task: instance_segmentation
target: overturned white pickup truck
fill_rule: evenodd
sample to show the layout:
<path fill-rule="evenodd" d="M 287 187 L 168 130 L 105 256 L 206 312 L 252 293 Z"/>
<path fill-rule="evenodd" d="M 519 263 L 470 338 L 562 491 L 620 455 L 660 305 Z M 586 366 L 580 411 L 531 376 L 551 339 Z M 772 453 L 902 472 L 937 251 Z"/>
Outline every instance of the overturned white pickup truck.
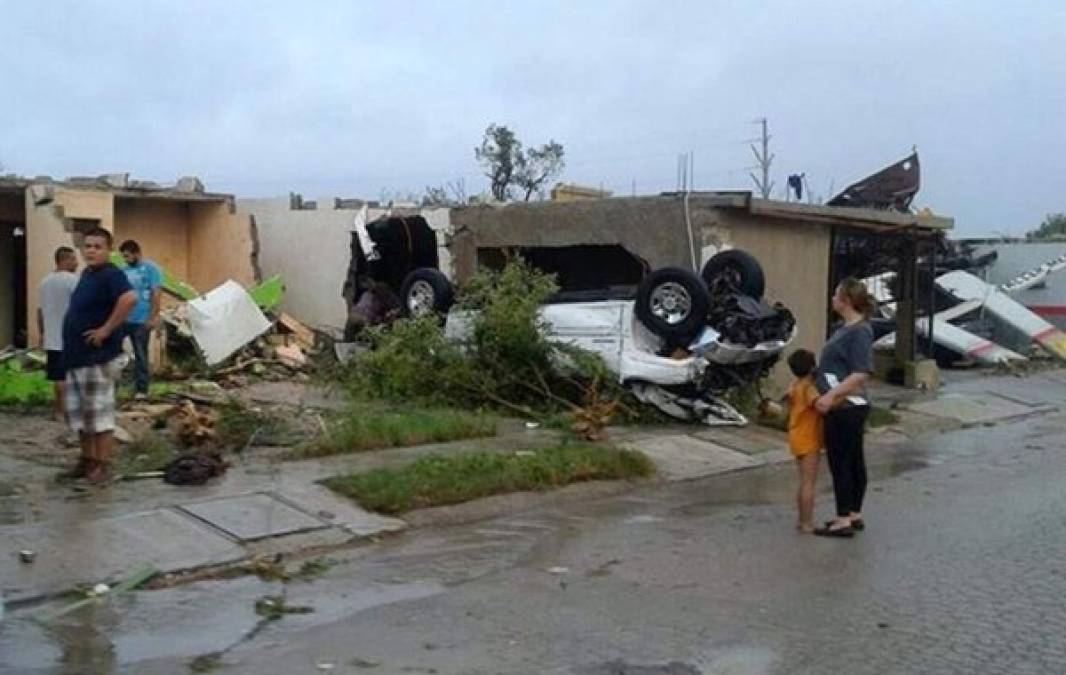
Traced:
<path fill-rule="evenodd" d="M 740 251 L 725 251 L 707 264 L 701 278 L 684 269 L 666 268 L 651 273 L 638 285 L 635 299 L 546 304 L 540 312 L 550 339 L 601 355 L 607 367 L 642 400 L 679 419 L 697 420 L 710 425 L 744 425 L 747 419 L 719 397 L 730 389 L 763 379 L 795 335 L 795 322 L 790 312 L 782 306 L 771 306 L 742 292 L 743 288 L 761 294 L 762 272 L 752 257 Z M 471 312 L 452 311 L 447 316 L 446 335 L 460 340 L 470 333 Z M 407 305 L 409 311 L 425 308 L 426 302 L 412 302 Z"/>
<path fill-rule="evenodd" d="M 556 276 L 561 291 L 543 307 L 542 316 L 553 341 L 570 344 L 602 356 L 607 367 L 641 399 L 681 419 L 697 419 L 709 424 L 745 424 L 745 418 L 718 397 L 731 389 L 758 382 L 767 375 L 795 334 L 795 321 L 789 309 L 764 302 L 765 278 L 761 265 L 752 255 L 737 249 L 721 250 L 707 260 L 698 274 L 678 267 L 652 270 L 640 256 L 617 243 L 613 233 L 590 233 L 588 245 L 519 247 L 515 251 L 531 265 Z M 420 316 L 434 313 L 446 318 L 446 332 L 459 340 L 469 332 L 470 314 L 452 309 L 455 288 L 441 268 L 442 250 L 436 234 L 424 218 L 395 216 L 368 223 L 357 218 L 353 228 L 352 257 L 344 293 L 351 309 L 345 339 L 351 341 L 359 327 L 382 321 L 393 315 Z"/>

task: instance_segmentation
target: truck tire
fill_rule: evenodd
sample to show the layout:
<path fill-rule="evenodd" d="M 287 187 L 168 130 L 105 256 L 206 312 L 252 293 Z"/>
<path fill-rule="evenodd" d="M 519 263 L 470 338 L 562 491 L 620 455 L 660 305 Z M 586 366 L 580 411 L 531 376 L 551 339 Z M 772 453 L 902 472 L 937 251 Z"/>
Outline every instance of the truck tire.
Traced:
<path fill-rule="evenodd" d="M 755 257 L 744 251 L 737 249 L 729 249 L 718 253 L 711 257 L 703 267 L 700 276 L 706 286 L 712 294 L 719 292 L 721 285 L 758 300 L 762 298 L 765 291 L 765 277 L 761 265 Z"/>
<path fill-rule="evenodd" d="M 653 333 L 673 344 L 688 345 L 705 326 L 710 303 L 708 291 L 700 279 L 690 271 L 678 268 L 662 268 L 651 273 L 638 285 L 634 311 L 640 322 Z"/>
<path fill-rule="evenodd" d="M 430 268 L 422 268 L 411 271 L 406 277 L 403 282 L 400 295 L 402 316 L 416 318 L 433 314 L 443 315 L 447 313 L 454 301 L 454 290 L 449 280 L 438 270 Z"/>

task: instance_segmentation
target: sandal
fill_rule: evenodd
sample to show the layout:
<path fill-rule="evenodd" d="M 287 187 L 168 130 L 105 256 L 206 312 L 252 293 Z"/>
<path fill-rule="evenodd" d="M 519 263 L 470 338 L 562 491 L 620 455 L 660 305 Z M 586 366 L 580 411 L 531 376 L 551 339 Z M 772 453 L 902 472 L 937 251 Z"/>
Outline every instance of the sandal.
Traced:
<path fill-rule="evenodd" d="M 853 530 L 857 532 L 865 531 L 865 525 L 863 519 L 855 519 L 850 521 L 850 525 Z M 831 520 L 827 520 L 824 524 L 827 528 L 834 524 L 837 521 Z"/>
<path fill-rule="evenodd" d="M 817 536 L 830 537 L 850 538 L 854 536 L 855 530 L 849 525 L 834 528 L 828 525 L 823 527 L 815 529 L 813 533 Z"/>
<path fill-rule="evenodd" d="M 63 483 L 82 479 L 87 476 L 92 465 L 93 460 L 80 455 L 77 461 L 73 468 L 63 471 L 56 475 L 56 481 Z"/>
<path fill-rule="evenodd" d="M 92 465 L 85 477 L 85 481 L 91 485 L 98 487 L 107 485 L 111 480 L 110 463 L 97 460 L 93 460 Z"/>

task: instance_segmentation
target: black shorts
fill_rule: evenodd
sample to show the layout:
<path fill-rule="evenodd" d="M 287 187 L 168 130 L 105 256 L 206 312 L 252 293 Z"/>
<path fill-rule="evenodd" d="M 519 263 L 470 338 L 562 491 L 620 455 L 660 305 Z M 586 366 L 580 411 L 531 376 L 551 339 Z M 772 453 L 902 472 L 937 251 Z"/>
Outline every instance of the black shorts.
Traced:
<path fill-rule="evenodd" d="M 62 351 L 48 350 L 46 353 L 46 376 L 48 381 L 55 382 L 63 382 L 66 378 L 66 370 L 62 362 Z"/>

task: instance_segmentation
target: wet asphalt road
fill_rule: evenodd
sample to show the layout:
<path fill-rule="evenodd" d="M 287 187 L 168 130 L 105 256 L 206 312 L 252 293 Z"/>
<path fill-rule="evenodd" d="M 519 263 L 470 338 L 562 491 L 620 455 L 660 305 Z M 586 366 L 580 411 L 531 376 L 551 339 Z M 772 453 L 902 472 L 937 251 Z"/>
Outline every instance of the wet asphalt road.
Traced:
<path fill-rule="evenodd" d="M 694 482 L 643 488 L 626 495 L 552 506 L 477 524 L 414 532 L 334 557 L 340 562 L 315 581 L 282 586 L 245 578 L 144 594 L 45 631 L 19 618 L 0 624 L 0 672 L 121 673 L 186 673 L 195 655 L 226 650 L 218 659 L 201 659 L 198 665 L 219 673 L 571 673 L 575 674 L 826 673 L 1066 673 L 1066 415 L 936 435 L 870 453 L 872 481 L 866 510 L 868 530 L 849 542 L 802 536 L 793 531 L 791 466 L 771 467 Z M 286 589 L 289 603 L 313 606 L 316 612 L 258 624 L 252 608 L 257 596 Z M 824 471 L 819 510 L 828 515 L 831 501 Z"/>

